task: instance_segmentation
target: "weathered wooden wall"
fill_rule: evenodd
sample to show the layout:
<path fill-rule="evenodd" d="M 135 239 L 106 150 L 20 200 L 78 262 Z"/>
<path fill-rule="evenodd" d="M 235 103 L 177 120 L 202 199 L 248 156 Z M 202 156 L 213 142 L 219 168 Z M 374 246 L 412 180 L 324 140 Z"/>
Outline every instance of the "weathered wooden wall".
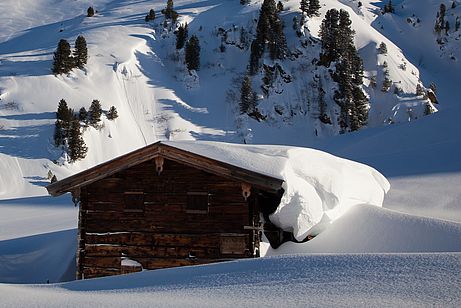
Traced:
<path fill-rule="evenodd" d="M 241 183 L 227 179 L 165 159 L 161 174 L 157 175 L 153 160 L 132 167 L 82 188 L 81 192 L 79 246 L 77 279 L 88 278 L 125 273 L 140 269 L 122 267 L 122 259 L 127 258 L 137 261 L 146 269 L 155 269 L 178 266 L 207 263 L 236 258 L 258 257 L 259 239 L 259 215 L 257 193 L 253 193 L 247 202 L 242 195 Z M 209 208 L 207 212 L 187 210 L 188 194 L 192 193 L 209 193 Z M 144 210 L 126 210 L 126 192 L 141 195 L 143 199 Z"/>

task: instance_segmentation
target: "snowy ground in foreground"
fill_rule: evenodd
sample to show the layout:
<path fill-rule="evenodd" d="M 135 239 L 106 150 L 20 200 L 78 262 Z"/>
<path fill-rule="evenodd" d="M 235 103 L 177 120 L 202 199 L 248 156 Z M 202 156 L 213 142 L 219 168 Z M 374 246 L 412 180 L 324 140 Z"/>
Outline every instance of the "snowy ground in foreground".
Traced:
<path fill-rule="evenodd" d="M 395 254 L 375 255 L 371 254 L 343 255 L 297 255 L 237 261 L 211 265 L 152 271 L 122 276 L 80 281 L 54 285 L 0 285 L 0 294 L 3 294 L 0 307 L 24 306 L 47 307 L 174 307 L 182 306 L 211 307 L 270 306 L 276 307 L 311 306 L 334 306 L 338 307 L 367 306 L 411 306 L 415 307 L 428 306 L 458 306 L 461 302 L 461 254 Z"/>

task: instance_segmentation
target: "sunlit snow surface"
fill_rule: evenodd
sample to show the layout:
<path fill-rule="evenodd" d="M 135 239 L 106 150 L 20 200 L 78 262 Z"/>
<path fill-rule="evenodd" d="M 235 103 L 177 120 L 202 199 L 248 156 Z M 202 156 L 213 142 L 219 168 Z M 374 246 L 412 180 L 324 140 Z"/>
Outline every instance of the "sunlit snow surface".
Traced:
<path fill-rule="evenodd" d="M 297 255 L 230 262 L 211 265 L 179 268 L 144 272 L 130 275 L 74 282 L 48 286 L 44 285 L 0 285 L 1 302 L 0 307 L 26 306 L 43 307 L 246 307 L 296 307 L 324 306 L 345 307 L 363 307 L 378 306 L 411 307 L 434 306 L 454 307 L 459 306 L 461 299 L 461 276 L 459 272 L 461 261 L 461 254 L 397 254 L 315 255 Z"/>

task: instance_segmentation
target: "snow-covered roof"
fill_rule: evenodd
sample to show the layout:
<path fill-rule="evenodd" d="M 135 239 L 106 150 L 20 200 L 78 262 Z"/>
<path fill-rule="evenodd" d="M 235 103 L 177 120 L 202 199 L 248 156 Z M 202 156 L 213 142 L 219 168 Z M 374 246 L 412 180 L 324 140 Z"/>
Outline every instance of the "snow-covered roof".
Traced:
<path fill-rule="evenodd" d="M 286 230 L 291 231 L 300 240 L 309 234 L 316 234 L 322 226 L 339 217 L 349 208 L 357 204 L 369 204 L 381 207 L 385 193 L 391 188 L 385 177 L 376 170 L 363 164 L 340 158 L 318 150 L 298 147 L 270 145 L 247 145 L 205 141 L 161 141 L 117 158 L 50 185 L 47 188 L 51 195 L 58 195 L 85 185 L 134 165 L 158 156 L 174 159 L 201 169 L 217 173 L 269 189 L 277 190 L 283 187 L 284 191 L 279 207 L 271 216 L 271 221 Z"/>

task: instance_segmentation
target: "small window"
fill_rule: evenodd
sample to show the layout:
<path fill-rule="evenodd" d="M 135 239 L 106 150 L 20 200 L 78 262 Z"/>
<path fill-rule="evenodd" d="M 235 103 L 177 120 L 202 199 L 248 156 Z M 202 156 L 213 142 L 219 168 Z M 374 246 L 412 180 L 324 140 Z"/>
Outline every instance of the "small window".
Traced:
<path fill-rule="evenodd" d="M 144 210 L 144 193 L 142 192 L 125 192 L 124 197 L 124 204 L 125 206 L 124 211 L 129 212 L 143 212 Z"/>
<path fill-rule="evenodd" d="M 188 192 L 187 195 L 187 204 L 186 211 L 187 213 L 206 214 L 208 213 L 209 203 L 209 194 L 205 192 Z"/>

